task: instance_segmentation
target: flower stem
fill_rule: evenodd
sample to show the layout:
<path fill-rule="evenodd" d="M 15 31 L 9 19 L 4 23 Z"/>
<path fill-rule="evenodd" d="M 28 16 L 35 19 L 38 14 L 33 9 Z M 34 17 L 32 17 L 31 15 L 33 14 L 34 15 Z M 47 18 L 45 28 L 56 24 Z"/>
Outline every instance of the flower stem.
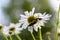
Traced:
<path fill-rule="evenodd" d="M 36 40 L 32 32 L 31 34 L 34 40 Z"/>
<path fill-rule="evenodd" d="M 10 40 L 12 40 L 11 34 L 10 36 Z"/>
<path fill-rule="evenodd" d="M 4 38 L 7 40 L 8 40 L 7 36 L 3 34 L 5 33 L 1 32 L 2 33 Z"/>
<path fill-rule="evenodd" d="M 48 34 L 48 40 L 51 40 L 50 36 Z"/>
<path fill-rule="evenodd" d="M 57 40 L 58 36 L 58 33 L 57 30 L 58 32 L 57 28 L 58 28 L 56 25 L 56 36 L 55 40 Z"/>
<path fill-rule="evenodd" d="M 59 39 L 58 38 L 58 31 L 59 21 L 60 11 L 59 13 L 60 9 L 59 7 L 58 14 L 58 18 L 56 20 L 56 35 L 55 40 Z"/>
<path fill-rule="evenodd" d="M 15 34 L 15 36 L 19 39 L 17 40 L 21 40 L 21 39 L 18 34 Z"/>
<path fill-rule="evenodd" d="M 39 34 L 40 40 L 42 40 L 41 28 L 39 30 Z"/>

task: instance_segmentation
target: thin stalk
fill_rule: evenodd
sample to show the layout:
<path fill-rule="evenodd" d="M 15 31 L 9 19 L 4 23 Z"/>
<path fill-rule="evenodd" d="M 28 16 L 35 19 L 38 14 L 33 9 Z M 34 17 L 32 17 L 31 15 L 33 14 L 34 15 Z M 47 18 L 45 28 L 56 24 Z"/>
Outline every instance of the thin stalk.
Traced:
<path fill-rule="evenodd" d="M 48 34 L 48 40 L 51 40 L 50 36 Z"/>
<path fill-rule="evenodd" d="M 57 40 L 58 36 L 58 26 L 56 26 L 56 36 L 55 40 Z"/>
<path fill-rule="evenodd" d="M 12 40 L 11 34 L 10 36 L 10 40 Z"/>
<path fill-rule="evenodd" d="M 7 40 L 8 40 L 7 36 L 3 34 L 5 33 L 1 32 L 2 33 L 4 38 Z"/>
<path fill-rule="evenodd" d="M 21 40 L 20 36 L 17 34 L 14 35 L 19 39 L 17 40 Z"/>
<path fill-rule="evenodd" d="M 55 21 L 57 21 L 56 26 L 56 33 L 55 40 L 59 39 L 58 38 L 58 27 L 59 25 L 58 26 L 59 22 L 60 11 L 59 13 L 60 9 L 59 7 L 58 14 L 58 19 Z"/>
<path fill-rule="evenodd" d="M 31 34 L 34 40 L 36 40 L 32 32 Z"/>
<path fill-rule="evenodd" d="M 42 40 L 42 38 L 41 29 L 39 29 L 39 34 L 40 40 Z"/>

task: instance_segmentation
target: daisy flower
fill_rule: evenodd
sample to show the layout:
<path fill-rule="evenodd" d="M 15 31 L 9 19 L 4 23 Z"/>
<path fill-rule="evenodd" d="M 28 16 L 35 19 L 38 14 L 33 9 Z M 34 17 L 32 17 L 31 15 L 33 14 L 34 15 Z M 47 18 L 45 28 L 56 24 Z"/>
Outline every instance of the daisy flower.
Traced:
<path fill-rule="evenodd" d="M 22 18 L 18 21 L 22 24 L 24 24 L 22 26 L 25 30 L 28 26 L 28 31 L 33 32 L 33 28 L 35 31 L 38 31 L 38 28 L 41 28 L 42 25 L 43 27 L 45 22 L 46 24 L 46 20 L 49 20 L 51 16 L 51 15 L 44 13 L 45 14 L 38 13 L 34 13 L 35 8 L 33 8 L 32 11 L 29 12 L 27 11 L 24 12 L 25 15 L 20 15 L 21 17 Z"/>
<path fill-rule="evenodd" d="M 1 23 L 0 26 L 0 31 L 3 29 L 3 25 Z"/>
<path fill-rule="evenodd" d="M 33 8 L 32 11 L 29 12 L 27 11 L 24 12 L 25 15 L 20 15 L 21 17 L 19 21 L 22 25 L 23 23 L 23 28 L 26 29 L 30 22 L 36 19 L 34 16 L 34 12 L 35 8 Z"/>
<path fill-rule="evenodd" d="M 46 24 L 48 19 L 49 21 L 51 16 L 52 15 L 46 14 L 46 12 L 42 14 L 40 13 L 36 13 L 35 12 L 34 17 L 36 17 L 37 21 L 33 26 L 33 28 L 31 27 L 27 28 L 30 29 L 28 30 L 32 32 L 34 27 L 35 32 L 36 30 L 37 32 L 39 27 L 40 29 L 42 25 L 43 27 L 45 22 Z"/>
<path fill-rule="evenodd" d="M 20 27 L 21 24 L 19 23 L 15 24 L 11 23 L 10 24 L 8 27 L 4 27 L 3 31 L 5 35 L 10 36 L 11 35 L 18 34 L 22 31 L 22 27 L 21 29 Z"/>
<path fill-rule="evenodd" d="M 0 25 L 0 32 L 3 32 L 3 29 L 7 30 L 5 28 L 7 27 L 1 24 Z"/>
<path fill-rule="evenodd" d="M 5 36 L 9 36 L 9 33 L 8 28 L 9 27 L 5 26 L 4 27 L 2 30 L 2 31 Z"/>
<path fill-rule="evenodd" d="M 6 30 L 6 26 L 5 26 L 1 24 L 0 25 L 0 33 L 2 33 L 3 37 L 7 40 L 8 40 L 7 35 L 6 37 L 7 33 L 7 32 L 4 33 L 5 29 Z M 4 32 L 3 30 L 4 28 Z M 5 35 L 5 33 L 6 33 L 6 34 Z"/>

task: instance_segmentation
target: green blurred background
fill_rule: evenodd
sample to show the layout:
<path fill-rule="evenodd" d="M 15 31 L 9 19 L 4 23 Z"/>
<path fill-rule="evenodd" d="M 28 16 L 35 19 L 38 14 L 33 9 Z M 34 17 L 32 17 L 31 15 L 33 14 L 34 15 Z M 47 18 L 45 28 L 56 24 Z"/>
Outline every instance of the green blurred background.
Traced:
<path fill-rule="evenodd" d="M 55 37 L 55 27 L 56 27 L 56 23 L 55 23 L 56 20 L 55 20 L 57 18 L 58 12 L 57 12 L 58 11 L 58 8 L 57 7 L 58 5 L 55 5 L 55 4 L 58 4 L 56 3 L 54 4 L 54 1 L 51 0 L 10 0 L 8 1 L 6 0 L 4 1 L 4 0 L 2 0 L 2 2 L 0 0 L 1 6 L 6 1 L 6 4 L 4 4 L 5 6 L 0 7 L 0 10 L 2 10 L 3 13 L 2 14 L 4 14 L 4 15 L 2 15 L 3 16 L 6 18 L 4 20 L 0 17 L 0 23 L 2 23 L 3 25 L 9 25 L 10 22 L 12 22 L 12 23 L 18 23 L 20 18 L 20 14 L 23 14 L 24 13 L 24 11 L 31 11 L 34 6 L 36 8 L 35 11 L 36 13 L 39 13 L 40 12 L 40 13 L 43 13 L 46 12 L 47 14 L 51 14 L 52 16 L 51 19 L 45 24 L 45 27 L 42 27 L 42 35 L 43 35 L 43 40 L 47 40 L 47 35 L 46 35 L 46 32 L 51 32 L 51 38 L 52 38 L 52 40 L 54 40 L 54 37 Z M 21 32 L 21 34 L 19 34 L 22 39 L 22 40 L 33 40 L 32 36 L 31 36 L 30 32 L 26 29 L 26 30 L 24 30 Z M 39 40 L 39 34 L 38 34 L 39 33 L 34 31 L 34 35 L 36 37 L 37 40 Z M 0 40 L 6 40 L 2 37 L 2 35 L 0 34 Z M 13 38 L 13 40 L 19 40 L 13 35 L 12 39 Z M 0 15 L 1 15 L 1 12 Z M 7 6 L 7 5 L 9 5 Z M 3 3 L 2 2 L 3 2 Z M 7 2 L 8 2 L 8 3 Z M 53 4 L 53 5 L 52 5 Z M 56 7 L 55 7 L 56 6 Z M 3 10 L 2 9 L 3 9 Z M 8 38 L 9 38 L 9 37 Z"/>

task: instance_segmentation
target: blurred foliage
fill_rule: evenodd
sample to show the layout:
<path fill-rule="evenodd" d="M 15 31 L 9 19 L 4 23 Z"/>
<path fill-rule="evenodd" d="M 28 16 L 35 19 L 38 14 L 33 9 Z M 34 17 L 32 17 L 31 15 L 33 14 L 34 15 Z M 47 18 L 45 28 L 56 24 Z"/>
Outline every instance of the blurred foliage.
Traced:
<path fill-rule="evenodd" d="M 14 1 L 15 0 L 12 0 L 10 6 L 6 9 L 5 7 L 5 11 L 7 11 L 7 14 L 10 16 L 11 22 L 16 23 L 18 22 L 18 20 L 15 15 L 15 13 L 13 13 L 13 9 L 15 8 Z"/>
<path fill-rule="evenodd" d="M 23 4 L 22 3 L 22 8 L 24 11 L 28 11 L 26 10 L 30 11 L 31 9 L 31 3 L 25 0 Z"/>
<path fill-rule="evenodd" d="M 15 16 L 15 12 L 14 14 L 13 11 L 16 7 L 19 7 L 13 3 L 17 0 L 12 0 L 10 6 L 7 8 L 5 8 L 6 13 L 10 16 L 11 22 L 16 23 L 18 22 L 18 18 Z M 44 13 L 44 12 L 48 13 L 52 15 L 51 20 L 54 14 L 54 12 L 49 5 L 47 0 L 38 0 L 38 2 L 41 6 L 40 10 L 39 11 L 39 12 Z M 48 23 L 46 23 L 45 27 L 42 27 L 42 31 L 43 39 L 45 40 L 46 38 L 45 32 L 46 33 L 48 31 L 52 32 L 51 31 L 51 30 L 53 27 L 52 23 L 51 25 L 52 22 L 48 21 Z M 31 3 L 26 0 L 19 0 L 24 2 L 21 4 L 23 5 L 19 6 L 22 10 L 23 11 L 29 11 L 33 8 L 31 8 Z M 23 30 L 21 34 L 19 34 L 22 39 L 25 40 L 33 40 L 33 38 L 31 36 L 30 31 L 29 33 L 27 29 L 25 30 Z M 35 36 L 37 40 L 39 40 L 39 36 L 37 31 L 36 33 L 34 30 L 34 36 Z M 17 40 L 15 36 L 12 37 L 14 38 L 12 39 Z M 36 12 L 38 12 L 37 9 Z M 37 6 L 37 8 L 38 8 L 38 7 Z"/>

